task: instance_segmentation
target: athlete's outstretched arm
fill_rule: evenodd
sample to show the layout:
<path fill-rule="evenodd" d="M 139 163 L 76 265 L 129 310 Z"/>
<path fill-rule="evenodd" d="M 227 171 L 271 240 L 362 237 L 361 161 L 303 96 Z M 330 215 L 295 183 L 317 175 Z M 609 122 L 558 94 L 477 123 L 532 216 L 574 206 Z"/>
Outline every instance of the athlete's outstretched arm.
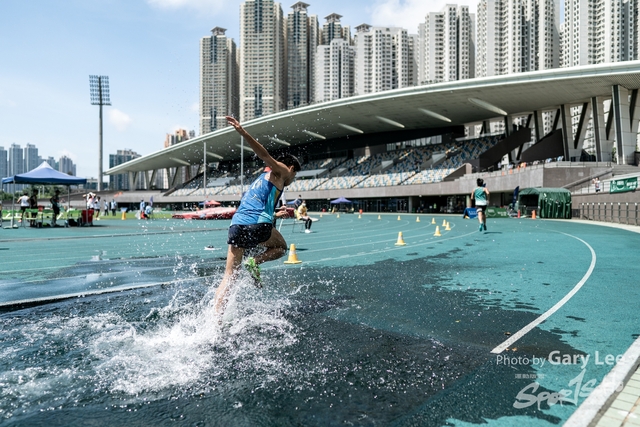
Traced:
<path fill-rule="evenodd" d="M 267 166 L 269 166 L 276 175 L 283 176 L 288 172 L 288 167 L 284 164 L 274 159 L 262 144 L 261 144 L 247 132 L 235 118 L 230 116 L 226 116 L 228 123 L 235 128 L 238 133 L 246 139 L 252 149 L 259 158 L 265 162 Z"/>

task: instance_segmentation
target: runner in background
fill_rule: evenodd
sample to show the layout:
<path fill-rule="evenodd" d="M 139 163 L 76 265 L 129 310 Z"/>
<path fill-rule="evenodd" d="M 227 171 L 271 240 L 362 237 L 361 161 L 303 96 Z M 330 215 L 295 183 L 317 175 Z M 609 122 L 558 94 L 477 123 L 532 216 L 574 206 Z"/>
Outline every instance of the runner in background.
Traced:
<path fill-rule="evenodd" d="M 486 221 L 486 210 L 488 203 L 488 197 L 490 193 L 486 188 L 486 184 L 484 183 L 483 179 L 479 178 L 477 180 L 477 186 L 471 194 L 471 198 L 475 203 L 477 213 L 479 222 L 479 231 L 487 230 Z"/>

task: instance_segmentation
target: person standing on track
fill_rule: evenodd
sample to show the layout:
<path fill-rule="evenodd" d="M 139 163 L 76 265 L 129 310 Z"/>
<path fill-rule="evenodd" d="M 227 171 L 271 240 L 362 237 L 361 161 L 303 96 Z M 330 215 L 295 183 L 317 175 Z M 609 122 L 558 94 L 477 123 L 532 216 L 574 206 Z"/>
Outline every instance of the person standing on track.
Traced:
<path fill-rule="evenodd" d="M 25 213 L 28 208 L 29 208 L 30 204 L 28 193 L 26 190 L 23 195 L 16 201 L 19 203 L 21 210 L 22 214 L 21 215 L 21 221 L 24 221 Z"/>
<path fill-rule="evenodd" d="M 483 179 L 479 178 L 477 180 L 477 186 L 471 194 L 472 201 L 475 201 L 475 205 L 478 217 L 479 223 L 479 231 L 487 230 L 486 221 L 486 210 L 488 203 L 488 197 L 490 193 L 486 188 L 486 184 L 484 183 Z"/>
<path fill-rule="evenodd" d="M 301 168 L 299 161 L 294 155 L 286 154 L 274 159 L 265 148 L 246 131 L 234 117 L 226 116 L 227 121 L 249 144 L 251 148 L 270 170 L 262 173 L 251 185 L 242 198 L 239 206 L 232 219 L 228 234 L 228 251 L 225 272 L 222 280 L 216 292 L 214 303 L 215 309 L 218 314 L 222 314 L 231 288 L 238 274 L 245 251 L 261 246 L 265 249 L 262 253 L 247 257 L 244 263 L 244 267 L 251 275 L 257 287 L 262 287 L 259 264 L 280 258 L 286 253 L 287 247 L 286 241 L 280 233 L 273 225 L 274 218 L 286 214 L 286 210 L 276 212 L 275 208 L 285 187 L 292 183 L 297 173 Z"/>

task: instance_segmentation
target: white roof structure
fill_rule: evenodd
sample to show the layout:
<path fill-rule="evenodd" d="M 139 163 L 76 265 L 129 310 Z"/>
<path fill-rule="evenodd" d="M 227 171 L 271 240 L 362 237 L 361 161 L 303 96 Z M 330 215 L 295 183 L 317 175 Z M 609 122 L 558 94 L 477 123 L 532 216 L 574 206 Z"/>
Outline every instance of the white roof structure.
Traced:
<path fill-rule="evenodd" d="M 246 130 L 270 150 L 289 146 L 294 147 L 316 142 L 329 143 L 349 137 L 382 135 L 394 131 L 423 131 L 434 136 L 434 130 L 489 120 L 504 116 L 526 115 L 532 112 L 553 110 L 562 105 L 577 105 L 589 102 L 595 97 L 612 98 L 612 88 L 618 86 L 631 90 L 640 88 L 640 61 L 623 62 L 514 74 L 440 83 L 388 91 L 315 104 L 262 117 L 242 123 Z M 231 126 L 184 142 L 111 168 L 106 173 L 110 175 L 131 172 L 147 171 L 203 163 L 205 144 L 208 161 L 237 160 L 240 156 L 240 137 Z"/>

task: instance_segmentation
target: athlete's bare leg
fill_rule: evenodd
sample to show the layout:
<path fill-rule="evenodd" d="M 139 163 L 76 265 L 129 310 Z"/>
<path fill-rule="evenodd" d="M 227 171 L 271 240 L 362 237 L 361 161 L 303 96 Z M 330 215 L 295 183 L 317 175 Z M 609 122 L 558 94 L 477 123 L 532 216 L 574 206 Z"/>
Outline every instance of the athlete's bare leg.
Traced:
<path fill-rule="evenodd" d="M 239 248 L 229 244 L 225 272 L 222 280 L 216 291 L 214 302 L 216 313 L 221 314 L 223 313 L 230 289 L 238 273 L 244 252 L 244 248 Z"/>
<path fill-rule="evenodd" d="M 232 285 L 237 277 L 241 264 L 245 249 L 229 245 L 225 273 L 221 282 L 216 292 L 214 303 L 215 309 L 218 314 L 222 314 Z M 267 241 L 259 244 L 267 249 L 254 258 L 257 264 L 278 259 L 282 257 L 286 252 L 286 242 L 278 230 L 272 227 L 271 236 Z"/>
<path fill-rule="evenodd" d="M 260 264 L 268 261 L 272 261 L 281 258 L 285 254 L 287 249 L 287 245 L 285 240 L 281 234 L 276 228 L 272 228 L 271 237 L 267 241 L 260 244 L 260 246 L 267 248 L 265 251 L 255 256 L 254 258 L 257 264 Z"/>

